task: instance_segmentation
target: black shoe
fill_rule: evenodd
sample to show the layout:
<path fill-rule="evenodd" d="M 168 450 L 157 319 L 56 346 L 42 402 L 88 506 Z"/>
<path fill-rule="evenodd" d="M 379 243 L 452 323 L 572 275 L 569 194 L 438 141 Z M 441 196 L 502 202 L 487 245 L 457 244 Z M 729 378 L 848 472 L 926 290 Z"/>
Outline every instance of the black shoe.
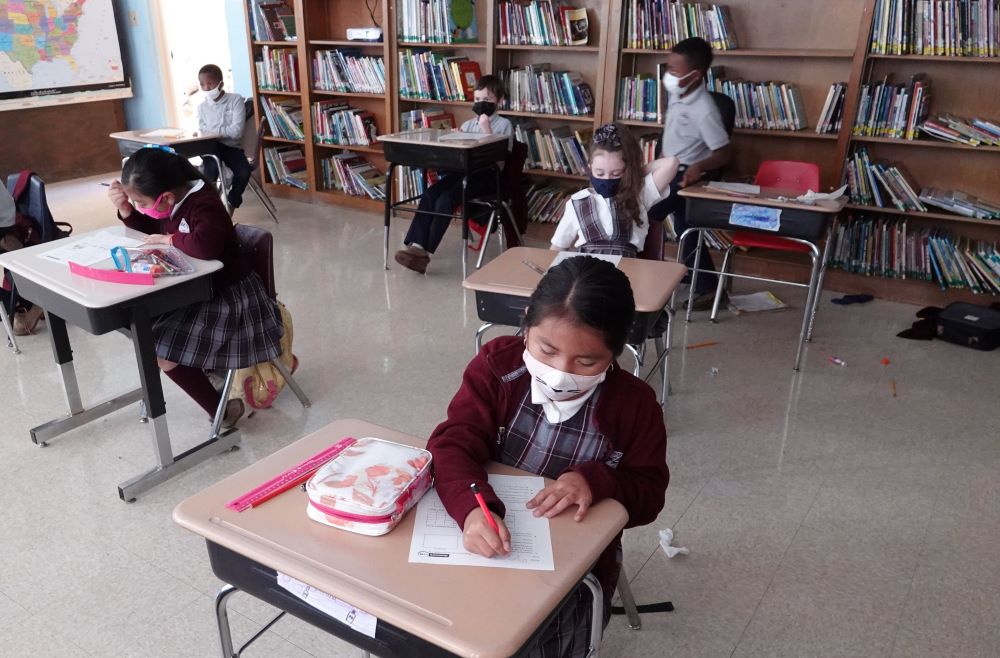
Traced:
<path fill-rule="evenodd" d="M 715 292 L 711 291 L 695 295 L 692 301 L 691 310 L 697 312 L 711 310 L 715 297 Z M 723 308 L 728 302 L 728 295 L 724 290 L 719 304 Z M 688 309 L 688 302 L 686 299 L 682 307 L 686 310 Z"/>

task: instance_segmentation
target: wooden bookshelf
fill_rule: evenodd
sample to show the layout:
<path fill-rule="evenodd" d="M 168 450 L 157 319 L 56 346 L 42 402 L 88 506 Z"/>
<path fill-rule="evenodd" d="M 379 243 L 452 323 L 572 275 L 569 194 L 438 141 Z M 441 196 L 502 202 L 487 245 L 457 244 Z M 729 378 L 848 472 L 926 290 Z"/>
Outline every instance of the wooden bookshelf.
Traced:
<path fill-rule="evenodd" d="M 827 59 L 850 59 L 853 55 L 853 50 L 829 49 L 761 49 L 740 48 L 729 50 L 717 50 L 713 53 L 715 57 L 728 58 L 734 57 L 753 58 L 804 58 Z M 641 55 L 652 55 L 665 57 L 669 50 L 659 49 L 629 48 L 622 48 L 620 52 L 624 54 Z"/>
<path fill-rule="evenodd" d="M 909 147 L 941 149 L 951 149 L 987 153 L 993 153 L 1000 152 L 1000 146 L 986 145 L 973 146 L 965 144 L 927 138 L 923 138 L 912 140 L 867 136 L 852 136 L 851 141 L 856 142 L 870 143 Z"/>
<path fill-rule="evenodd" d="M 420 42 L 398 41 L 397 48 L 415 48 L 438 49 L 487 49 L 488 45 L 480 42 L 476 43 L 470 42 L 439 43 L 435 42 Z"/>
<path fill-rule="evenodd" d="M 927 62 L 935 62 L 951 64 L 1000 64 L 1000 57 L 978 57 L 958 56 L 904 55 L 880 54 L 869 54 L 868 58 L 874 60 L 880 59 Z"/>

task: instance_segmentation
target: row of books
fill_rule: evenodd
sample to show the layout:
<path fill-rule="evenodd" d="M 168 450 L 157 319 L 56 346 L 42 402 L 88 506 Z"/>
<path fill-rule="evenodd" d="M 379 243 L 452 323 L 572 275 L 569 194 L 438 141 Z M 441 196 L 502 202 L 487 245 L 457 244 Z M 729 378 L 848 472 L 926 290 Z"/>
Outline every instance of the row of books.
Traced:
<path fill-rule="evenodd" d="M 1000 146 L 1000 124 L 979 118 L 965 118 L 947 114 L 943 114 L 924 121 L 920 127 L 920 131 L 932 137 L 947 141 L 973 146 L 985 145 Z"/>
<path fill-rule="evenodd" d="M 299 140 L 304 140 L 303 115 L 301 102 L 296 99 L 273 99 L 265 96 L 260 98 L 262 107 L 272 135 L 286 139 Z"/>
<path fill-rule="evenodd" d="M 253 39 L 257 41 L 296 41 L 295 15 L 291 6 L 283 1 L 248 0 L 248 11 L 250 19 Z"/>
<path fill-rule="evenodd" d="M 368 146 L 376 142 L 377 133 L 375 115 L 370 111 L 354 108 L 342 101 L 331 100 L 312 103 L 312 118 L 314 137 L 317 143 L 341 145 Z"/>
<path fill-rule="evenodd" d="M 583 176 L 589 173 L 588 164 L 587 148 L 592 137 L 593 130 L 574 130 L 567 126 L 561 126 L 543 131 L 535 121 L 529 120 L 515 124 L 515 138 L 528 146 L 528 155 L 525 166 L 529 168 L 547 170 Z"/>
<path fill-rule="evenodd" d="M 926 212 L 927 208 L 921 200 L 917 191 L 919 187 L 901 165 L 874 161 L 870 158 L 867 148 L 857 148 L 848 158 L 845 167 L 845 176 L 851 203 L 882 208 L 893 207 L 901 211 L 913 211 Z"/>
<path fill-rule="evenodd" d="M 866 275 L 890 278 L 936 281 L 942 289 L 964 288 L 976 293 L 1000 294 L 1000 254 L 995 243 L 953 237 L 949 232 L 927 227 L 910 226 L 906 220 L 860 215 L 836 219 L 833 229 L 828 267 Z"/>
<path fill-rule="evenodd" d="M 722 79 L 715 82 L 716 90 L 732 98 L 736 107 L 735 127 L 766 130 L 799 130 L 806 127 L 805 110 L 800 90 L 795 84 L 779 82 L 755 82 Z"/>
<path fill-rule="evenodd" d="M 376 200 L 383 200 L 386 196 L 386 175 L 373 166 L 369 161 L 359 154 L 351 153 L 340 153 L 331 157 L 322 159 L 320 164 L 323 188 L 339 191 L 353 196 L 366 197 Z"/>
<path fill-rule="evenodd" d="M 476 81 L 482 76 L 478 62 L 469 59 L 465 56 L 434 52 L 424 49 L 402 49 L 399 54 L 399 93 L 402 98 L 408 98 L 459 101 L 472 101 Z"/>
<path fill-rule="evenodd" d="M 530 221 L 538 223 L 548 223 L 553 224 L 558 223 L 563 216 L 565 205 L 571 195 L 578 190 L 564 186 L 547 184 L 532 185 L 528 190 L 527 197 L 528 217 Z"/>
<path fill-rule="evenodd" d="M 446 112 L 443 108 L 437 107 L 424 107 L 424 108 L 408 111 L 401 112 L 400 116 L 401 120 L 401 130 L 407 131 L 425 128 L 452 129 L 457 127 L 453 112 Z"/>
<path fill-rule="evenodd" d="M 886 76 L 882 81 L 861 85 L 858 112 L 853 129 L 853 135 L 859 135 L 911 140 L 916 139 L 920 131 L 921 124 L 927 116 L 930 94 L 930 83 L 924 74 L 914 74 L 908 84 L 893 84 L 890 76 Z"/>
<path fill-rule="evenodd" d="M 839 82 L 831 85 L 818 121 L 815 130 L 819 134 L 833 134 L 838 133 L 841 127 L 847 88 L 847 83 Z"/>
<path fill-rule="evenodd" d="M 350 49 L 318 50 L 314 53 L 313 64 L 313 76 L 315 86 L 318 90 L 351 93 L 361 93 L 384 94 L 386 75 L 383 57 L 363 55 L 359 49 Z"/>
<path fill-rule="evenodd" d="M 640 137 L 639 142 L 642 159 L 644 165 L 649 163 L 656 159 L 656 147 L 660 138 L 660 135 L 654 134 L 653 135 L 647 134 Z"/>
<path fill-rule="evenodd" d="M 499 33 L 499 44 L 504 45 L 534 45 L 553 46 L 586 45 L 588 41 L 589 25 L 586 8 L 575 8 L 569 5 L 555 6 L 551 0 L 532 0 L 526 3 L 512 0 L 501 0 L 498 5 Z"/>
<path fill-rule="evenodd" d="M 407 166 L 396 167 L 393 178 L 396 200 L 408 199 L 422 194 L 432 184 L 437 181 L 437 174 L 433 170 L 429 170 Z"/>
<path fill-rule="evenodd" d="M 978 198 L 963 192 L 951 190 L 942 190 L 935 188 L 925 188 L 920 191 L 920 200 L 927 205 L 968 217 L 980 219 L 1000 219 L 1000 204 Z"/>
<path fill-rule="evenodd" d="M 619 83 L 617 117 L 624 120 L 647 121 L 660 123 L 664 122 L 665 108 L 662 80 L 662 64 L 658 64 L 656 77 L 644 74 L 620 78 Z"/>
<path fill-rule="evenodd" d="M 715 50 L 727 50 L 739 48 L 731 14 L 728 6 L 694 2 L 682 2 L 667 0 L 625 0 L 626 11 L 625 22 L 626 48 L 669 49 L 686 38 L 697 37 L 705 39 Z"/>
<path fill-rule="evenodd" d="M 521 68 L 498 70 L 498 75 L 504 81 L 509 97 L 502 103 L 503 109 L 515 111 L 582 116 L 593 115 L 595 106 L 593 93 L 590 87 L 577 72 L 561 71 L 552 71 L 549 63 L 541 63 Z"/>
<path fill-rule="evenodd" d="M 270 179 L 272 183 L 289 185 L 304 190 L 308 188 L 306 165 L 305 157 L 301 147 L 295 146 L 264 147 L 264 161 Z"/>
<path fill-rule="evenodd" d="M 877 54 L 983 57 L 1000 57 L 1000 0 L 877 0 L 874 11 L 874 21 L 870 50 Z"/>
<path fill-rule="evenodd" d="M 398 40 L 403 43 L 473 43 L 478 41 L 478 30 L 474 3 L 469 0 L 397 0 L 395 6 L 399 24 Z"/>
<path fill-rule="evenodd" d="M 298 76 L 298 60 L 296 50 L 289 48 L 274 48 L 267 46 L 263 46 L 259 54 L 255 58 L 255 66 L 259 88 L 268 91 L 283 91 L 296 92 L 300 91 Z"/>

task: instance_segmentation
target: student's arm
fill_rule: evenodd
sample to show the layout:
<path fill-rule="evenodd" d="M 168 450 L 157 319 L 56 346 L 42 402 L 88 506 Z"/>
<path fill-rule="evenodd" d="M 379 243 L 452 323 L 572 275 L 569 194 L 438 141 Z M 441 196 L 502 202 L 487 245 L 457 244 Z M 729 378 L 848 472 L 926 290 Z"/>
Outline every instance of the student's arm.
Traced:
<path fill-rule="evenodd" d="M 730 162 L 732 154 L 732 149 L 730 144 L 726 144 L 725 146 L 713 151 L 710 156 L 688 167 L 685 171 L 681 183 L 681 187 L 685 187 L 696 183 L 703 177 L 706 172 L 722 168 Z"/>
<path fill-rule="evenodd" d="M 575 209 L 572 200 L 570 199 L 566 201 L 563 216 L 558 223 L 550 244 L 550 249 L 557 251 L 565 251 L 573 248 L 579 236 L 579 225 Z"/>
<path fill-rule="evenodd" d="M 679 167 L 679 160 L 673 156 L 667 156 L 656 159 L 644 166 L 644 174 L 648 175 L 652 175 L 652 181 L 660 197 L 666 194 L 676 174 Z"/>
<path fill-rule="evenodd" d="M 477 122 L 482 133 L 489 134 L 493 134 L 493 130 L 492 126 L 490 122 L 490 117 L 485 114 L 481 114 L 478 118 Z"/>
<path fill-rule="evenodd" d="M 171 244 L 189 256 L 200 259 L 218 259 L 221 255 L 228 233 L 233 230 L 230 218 L 221 205 L 216 206 L 197 199 L 197 204 L 185 212 L 186 219 L 190 229 L 190 233 L 177 232 L 171 234 Z"/>
<path fill-rule="evenodd" d="M 129 228 L 148 234 L 156 234 L 161 230 L 162 224 L 140 212 L 132 205 L 120 181 L 114 180 L 109 187 L 108 198 L 117 210 L 119 219 Z"/>

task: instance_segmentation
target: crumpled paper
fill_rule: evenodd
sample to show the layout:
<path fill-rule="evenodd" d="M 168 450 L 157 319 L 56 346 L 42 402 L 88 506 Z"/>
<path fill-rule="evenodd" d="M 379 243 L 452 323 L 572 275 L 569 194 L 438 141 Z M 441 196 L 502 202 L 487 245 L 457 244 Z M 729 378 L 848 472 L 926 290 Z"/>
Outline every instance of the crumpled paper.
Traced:
<path fill-rule="evenodd" d="M 690 552 L 688 547 L 678 547 L 672 546 L 674 535 L 671 528 L 666 528 L 659 531 L 660 542 L 660 546 L 666 554 L 668 558 L 672 558 L 678 555 L 688 555 Z"/>
<path fill-rule="evenodd" d="M 807 204 L 812 205 L 819 201 L 831 201 L 843 196 L 847 188 L 847 184 L 829 193 L 822 193 L 816 192 L 810 189 L 805 193 L 795 198 L 796 201 Z"/>

